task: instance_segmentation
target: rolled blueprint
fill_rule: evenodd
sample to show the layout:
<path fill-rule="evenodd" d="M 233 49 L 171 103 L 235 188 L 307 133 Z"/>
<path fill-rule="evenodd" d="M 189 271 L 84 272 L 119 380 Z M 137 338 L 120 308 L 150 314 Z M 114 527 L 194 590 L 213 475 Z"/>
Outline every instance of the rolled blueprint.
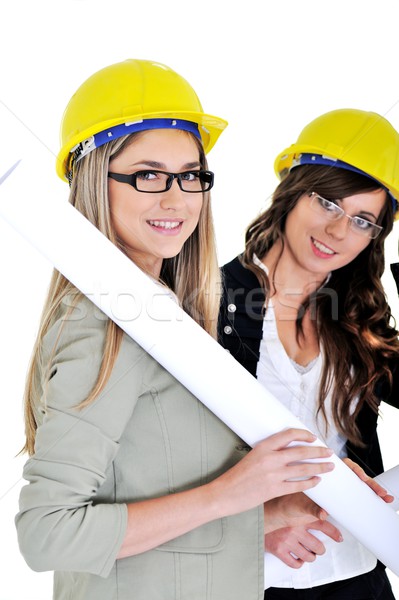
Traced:
<path fill-rule="evenodd" d="M 37 172 L 31 160 L 26 160 L 0 178 L 0 215 L 39 251 L 68 279 L 88 297 L 226 424 L 251 446 L 274 433 L 290 427 L 305 428 L 301 422 L 266 390 L 193 320 L 184 312 L 170 296 L 170 292 L 145 274 L 65 200 L 46 196 L 42 191 L 35 190 L 27 197 L 22 185 L 22 181 L 35 181 Z M 323 475 L 320 483 L 307 494 L 350 532 L 396 574 L 399 575 L 399 516 L 379 498 L 337 457 L 333 455 L 334 471 Z M 314 444 L 323 445 L 318 439 Z"/>

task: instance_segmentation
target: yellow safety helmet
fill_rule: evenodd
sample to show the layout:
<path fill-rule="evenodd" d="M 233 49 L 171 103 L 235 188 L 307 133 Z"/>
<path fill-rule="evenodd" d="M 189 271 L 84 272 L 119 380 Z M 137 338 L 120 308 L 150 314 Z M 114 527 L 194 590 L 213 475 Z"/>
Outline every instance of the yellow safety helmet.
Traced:
<path fill-rule="evenodd" d="M 101 69 L 86 80 L 73 95 L 65 110 L 61 125 L 61 148 L 57 158 L 56 173 L 64 180 L 68 180 L 72 162 L 97 147 L 110 140 L 132 132 L 156 128 L 176 128 L 190 131 L 202 140 L 205 152 L 209 152 L 228 123 L 220 118 L 204 113 L 197 95 L 191 86 L 184 78 L 164 64 L 147 60 L 129 59 Z"/>
<path fill-rule="evenodd" d="M 274 165 L 275 171 L 279 178 L 283 178 L 291 168 L 304 164 L 321 164 L 343 168 L 361 173 L 376 180 L 386 188 L 394 200 L 395 216 L 398 217 L 399 185 L 399 134 L 385 118 L 375 113 L 354 109 L 340 109 L 323 114 L 308 124 L 301 132 L 296 142 L 279 154 L 276 159 Z"/>

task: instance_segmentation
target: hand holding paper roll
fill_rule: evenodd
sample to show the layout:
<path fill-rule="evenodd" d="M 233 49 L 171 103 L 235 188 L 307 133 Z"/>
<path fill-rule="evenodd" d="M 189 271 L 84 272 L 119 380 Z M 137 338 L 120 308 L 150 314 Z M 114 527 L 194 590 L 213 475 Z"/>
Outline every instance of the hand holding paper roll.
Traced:
<path fill-rule="evenodd" d="M 335 526 L 333 522 L 321 520 L 313 523 L 309 521 L 301 526 L 283 524 L 281 529 L 275 529 L 265 537 L 265 588 L 273 587 L 283 578 L 286 571 L 285 565 L 293 569 L 300 569 L 305 562 L 313 562 L 326 553 L 324 542 L 329 538 L 336 542 L 343 541 L 339 529 L 339 523 Z M 369 486 L 395 511 L 399 511 L 399 465 L 381 474 L 372 481 L 364 475 L 364 471 L 357 465 L 352 465 L 361 477 L 368 481 Z"/>
<path fill-rule="evenodd" d="M 287 502 L 291 522 L 282 522 L 278 525 L 278 519 L 272 519 L 273 527 L 265 530 L 265 536 L 267 587 L 272 586 L 274 582 L 278 582 L 283 569 L 282 562 L 294 569 L 300 568 L 304 562 L 313 562 L 318 555 L 323 555 L 326 551 L 323 541 L 328 537 L 337 542 L 342 541 L 342 536 L 338 528 L 327 520 L 328 514 L 317 505 L 313 505 L 313 515 L 317 520 L 313 522 L 310 518 L 311 509 L 298 512 L 296 523 L 291 509 L 294 495 L 272 500 L 265 504 L 265 526 L 267 524 L 274 505 L 283 502 Z M 361 467 L 348 459 L 343 460 L 380 497 L 395 511 L 399 511 L 399 465 L 372 479 L 366 475 Z M 280 518 L 284 515 L 281 505 L 278 514 Z M 298 510 L 299 502 L 294 506 L 294 510 Z M 298 494 L 305 499 L 310 500 L 303 494 Z"/>
<path fill-rule="evenodd" d="M 313 488 L 321 482 L 319 475 L 333 470 L 335 464 L 325 461 L 332 455 L 332 451 L 322 446 L 306 445 L 315 441 L 315 437 L 307 430 L 289 429 L 273 435 L 261 442 L 234 466 L 206 485 L 185 492 L 148 502 L 129 503 L 128 508 L 128 523 L 127 534 L 118 554 L 118 558 L 125 558 L 151 549 L 213 520 L 239 514 L 259 506 L 271 498 L 293 493 L 293 511 L 296 505 L 304 518 L 311 518 L 310 502 L 306 511 L 299 501 L 297 492 Z M 268 518 L 268 528 L 278 527 L 284 513 L 278 508 Z M 287 447 L 291 442 L 295 442 L 295 446 Z M 154 521 L 158 521 L 158 526 L 154 528 Z"/>
<path fill-rule="evenodd" d="M 333 470 L 335 464 L 331 462 L 318 462 L 317 459 L 326 459 L 332 456 L 333 452 L 325 447 L 300 445 L 300 442 L 315 443 L 316 437 L 308 431 L 302 430 L 289 429 L 273 435 L 260 442 L 242 460 L 211 484 L 212 489 L 216 490 L 216 498 L 223 489 L 224 505 L 223 510 L 227 514 L 234 514 L 259 505 L 271 499 L 289 494 L 295 494 L 315 487 L 320 481 L 319 475 Z M 277 510 L 277 520 L 285 517 Z M 276 527 L 271 519 L 267 527 Z M 297 442 L 293 446 L 287 447 L 293 442 Z"/>

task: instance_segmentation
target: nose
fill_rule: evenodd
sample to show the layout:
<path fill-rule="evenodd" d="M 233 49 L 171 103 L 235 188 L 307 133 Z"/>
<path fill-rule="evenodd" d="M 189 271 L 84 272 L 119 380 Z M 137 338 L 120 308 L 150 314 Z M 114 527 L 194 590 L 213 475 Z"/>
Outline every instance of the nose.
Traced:
<path fill-rule="evenodd" d="M 328 235 L 334 238 L 339 239 L 344 239 L 348 232 L 350 225 L 350 219 L 344 214 L 340 219 L 336 220 L 328 221 L 325 228 Z"/>
<path fill-rule="evenodd" d="M 177 210 L 185 205 L 185 193 L 179 187 L 177 179 L 175 178 L 172 183 L 170 189 L 160 194 L 161 197 L 160 200 L 161 207 L 167 210 Z"/>

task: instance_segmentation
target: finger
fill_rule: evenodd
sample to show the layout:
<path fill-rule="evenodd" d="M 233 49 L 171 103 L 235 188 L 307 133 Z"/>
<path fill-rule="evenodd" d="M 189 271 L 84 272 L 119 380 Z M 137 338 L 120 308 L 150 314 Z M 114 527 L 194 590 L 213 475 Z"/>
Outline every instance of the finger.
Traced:
<path fill-rule="evenodd" d="M 317 554 L 309 549 L 308 547 L 301 542 L 295 545 L 291 550 L 291 555 L 292 555 L 303 562 L 313 562 L 316 560 Z M 323 544 L 320 543 L 323 551 L 319 554 L 323 554 L 325 551 Z M 310 536 L 315 540 L 317 539 L 313 536 Z"/>
<path fill-rule="evenodd" d="M 294 446 L 281 450 L 282 455 L 286 456 L 293 462 L 298 461 L 302 461 L 314 459 L 327 458 L 331 457 L 334 453 L 332 449 L 322 446 L 310 446 L 302 445 L 304 446 L 297 445 L 299 446 Z"/>
<path fill-rule="evenodd" d="M 267 443 L 269 447 L 275 450 L 279 450 L 285 448 L 289 444 L 295 441 L 299 441 L 311 443 L 317 439 L 315 435 L 309 431 L 304 429 L 291 428 L 279 432 L 270 436 L 262 442 Z"/>
<path fill-rule="evenodd" d="M 342 459 L 345 464 L 350 468 L 353 470 L 357 463 L 356 463 L 352 460 L 351 459 L 346 457 Z"/>
<path fill-rule="evenodd" d="M 323 521 L 327 519 L 328 518 L 328 514 L 326 510 L 313 503 L 314 505 L 309 506 L 309 508 L 304 510 L 304 515 L 308 516 L 312 516 L 318 521 Z"/>
<path fill-rule="evenodd" d="M 323 555 L 326 551 L 323 543 L 310 531 L 303 527 L 297 527 L 293 528 L 284 528 L 278 531 L 280 538 L 284 539 L 284 542 L 275 546 L 274 549 L 280 552 L 284 552 L 287 550 L 297 557 L 306 562 L 314 562 L 316 555 Z M 268 545 L 270 548 L 270 538 L 269 536 Z"/>
<path fill-rule="evenodd" d="M 265 536 L 265 550 L 278 557 L 286 564 L 293 568 L 299 568 L 305 562 L 313 562 L 317 556 L 325 553 L 325 548 L 323 543 L 314 534 L 310 532 L 304 527 L 286 527 L 270 533 Z"/>
<path fill-rule="evenodd" d="M 297 503 L 295 505 L 298 515 L 296 516 L 300 518 L 300 513 L 306 518 L 306 522 L 309 522 L 309 517 L 313 517 L 317 520 L 323 520 L 327 519 L 328 515 L 327 511 L 321 507 L 315 502 L 310 498 L 304 494 L 296 494 L 295 496 L 291 495 L 287 497 L 288 501 L 292 500 L 291 501 L 291 505 L 293 506 L 293 501 Z M 293 510 L 291 507 L 291 511 Z"/>
<path fill-rule="evenodd" d="M 394 500 L 394 496 L 390 495 L 386 489 L 382 487 L 379 483 L 371 478 L 368 478 L 365 482 L 374 492 L 386 502 L 389 503 L 393 501 Z"/>
<path fill-rule="evenodd" d="M 377 481 L 367 475 L 360 465 L 348 458 L 342 459 L 348 467 L 349 466 L 358 477 L 364 482 L 380 497 L 387 503 L 393 502 L 394 496 L 390 495 L 387 490 L 380 485 Z"/>
<path fill-rule="evenodd" d="M 390 503 L 394 501 L 395 499 L 395 497 L 394 496 L 387 493 L 386 496 L 382 497 L 382 498 L 386 503 Z"/>
<path fill-rule="evenodd" d="M 295 510 L 297 514 L 296 517 L 299 518 L 302 516 L 307 519 L 307 522 L 309 522 L 309 518 L 313 516 L 317 520 L 322 520 L 327 519 L 328 515 L 327 511 L 326 511 L 310 498 L 304 494 L 296 494 L 287 497 L 287 502 L 290 502 L 290 509 L 292 514 Z"/>
<path fill-rule="evenodd" d="M 300 476 L 294 475 L 292 478 L 291 476 L 284 480 L 280 492 L 275 494 L 275 497 L 302 492 L 311 489 L 315 487 L 320 483 L 321 479 L 318 475 L 312 475 L 310 473 Z M 324 469 L 323 473 L 327 474 L 326 473 L 334 468 L 334 465 L 331 463 L 324 463 L 328 466 Z M 332 465 L 329 469 L 328 465 Z M 289 472 L 293 474 L 293 471 Z"/>
<path fill-rule="evenodd" d="M 300 568 L 304 562 L 301 555 L 308 559 L 308 562 L 312 562 L 315 558 L 315 555 L 306 550 L 298 541 L 297 532 L 288 528 L 284 528 L 265 536 L 265 550 L 270 553 L 276 556 L 286 564 L 292 568 Z"/>
<path fill-rule="evenodd" d="M 313 488 L 319 484 L 321 480 L 321 478 L 317 476 L 314 476 L 303 479 L 291 480 L 287 480 L 284 482 L 284 486 L 281 492 L 280 496 L 287 494 L 291 494 L 299 492 L 303 492 Z"/>
<path fill-rule="evenodd" d="M 285 470 L 288 475 L 287 479 L 299 478 L 312 476 L 326 473 L 331 471 L 335 468 L 335 464 L 331 462 L 316 462 L 314 463 L 296 463 L 288 465 Z"/>
<path fill-rule="evenodd" d="M 339 529 L 332 524 L 328 521 L 319 520 L 306 526 L 308 530 L 315 530 L 322 532 L 333 540 L 339 543 L 343 541 L 343 537 Z"/>
<path fill-rule="evenodd" d="M 362 481 L 366 481 L 371 478 L 367 475 L 360 465 L 359 465 L 350 459 L 346 458 L 342 460 Z"/>
<path fill-rule="evenodd" d="M 329 515 L 327 511 L 324 509 L 322 508 L 321 507 L 315 516 L 320 520 L 323 521 L 327 519 Z"/>
<path fill-rule="evenodd" d="M 298 569 L 303 566 L 304 562 L 304 561 L 298 558 L 296 558 L 289 552 L 285 552 L 280 554 L 276 552 L 276 556 L 283 562 L 288 566 L 294 569 Z"/>

